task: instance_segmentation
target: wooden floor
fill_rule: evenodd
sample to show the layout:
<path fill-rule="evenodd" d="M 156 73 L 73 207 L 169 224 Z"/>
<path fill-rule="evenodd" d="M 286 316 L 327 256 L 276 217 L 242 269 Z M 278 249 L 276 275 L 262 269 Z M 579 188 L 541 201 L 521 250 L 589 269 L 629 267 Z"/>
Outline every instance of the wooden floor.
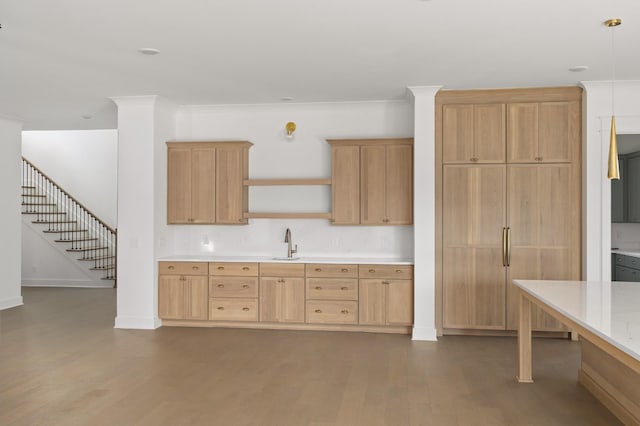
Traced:
<path fill-rule="evenodd" d="M 113 330 L 116 290 L 24 288 L 25 306 L 0 312 L 0 425 L 181 425 L 439 425 L 615 425 L 620 423 L 576 381 L 580 347 L 573 341 L 538 338 L 534 343 L 534 384 L 516 384 L 516 347 L 515 338 L 445 337 L 438 342 L 412 342 L 407 336 L 357 333 L 179 328 L 164 328 L 154 331 Z"/>

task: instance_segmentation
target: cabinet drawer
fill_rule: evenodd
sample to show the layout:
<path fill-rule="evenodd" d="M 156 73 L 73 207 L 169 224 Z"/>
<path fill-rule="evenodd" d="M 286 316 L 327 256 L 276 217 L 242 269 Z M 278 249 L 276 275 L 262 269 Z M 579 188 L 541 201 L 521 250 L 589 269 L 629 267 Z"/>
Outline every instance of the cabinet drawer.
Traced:
<path fill-rule="evenodd" d="M 218 298 L 258 298 L 258 277 L 209 277 L 209 293 L 211 297 Z"/>
<path fill-rule="evenodd" d="M 209 298 L 209 320 L 244 321 L 258 321 L 258 300 L 250 298 L 238 299 Z"/>
<path fill-rule="evenodd" d="M 159 262 L 159 275 L 207 275 L 208 271 L 208 264 L 205 262 Z"/>
<path fill-rule="evenodd" d="M 306 305 L 307 319 L 307 323 L 326 324 L 357 324 L 358 312 L 357 313 L 358 306 L 356 301 L 322 301 L 308 300 Z"/>
<path fill-rule="evenodd" d="M 349 278 L 358 278 L 358 270 L 357 265 L 348 264 L 306 264 L 306 277 L 323 277 L 336 278 L 340 277 Z"/>
<path fill-rule="evenodd" d="M 640 269 L 640 258 L 636 258 L 636 257 L 618 254 L 616 254 L 616 265 L 619 265 L 624 266 L 629 268 Z"/>
<path fill-rule="evenodd" d="M 260 263 L 260 276 L 267 277 L 304 277 L 305 265 L 303 264 L 292 264 L 270 263 Z"/>
<path fill-rule="evenodd" d="M 218 276 L 258 276 L 258 263 L 222 262 L 214 262 L 209 264 L 209 275 Z"/>
<path fill-rule="evenodd" d="M 338 278 L 307 278 L 306 283 L 306 299 L 333 300 L 358 300 L 358 282 L 356 278 L 348 278 L 344 279 Z"/>
<path fill-rule="evenodd" d="M 379 278 L 402 279 L 413 279 L 413 266 L 403 265 L 359 265 L 359 278 Z"/>

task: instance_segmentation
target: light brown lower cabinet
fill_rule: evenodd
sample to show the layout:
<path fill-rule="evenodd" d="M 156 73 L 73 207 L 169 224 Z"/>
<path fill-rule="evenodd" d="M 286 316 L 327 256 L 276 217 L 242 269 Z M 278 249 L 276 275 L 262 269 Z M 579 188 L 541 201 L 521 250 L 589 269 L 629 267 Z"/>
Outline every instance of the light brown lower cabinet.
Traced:
<path fill-rule="evenodd" d="M 395 265 L 309 264 L 211 262 L 159 262 L 159 312 L 164 325 L 191 326 L 234 326 L 241 327 L 363 331 L 409 333 L 413 320 L 413 266 Z"/>
<path fill-rule="evenodd" d="M 159 279 L 158 296 L 158 314 L 160 318 L 167 319 L 207 320 L 208 283 L 206 276 L 170 275 L 161 275 Z"/>

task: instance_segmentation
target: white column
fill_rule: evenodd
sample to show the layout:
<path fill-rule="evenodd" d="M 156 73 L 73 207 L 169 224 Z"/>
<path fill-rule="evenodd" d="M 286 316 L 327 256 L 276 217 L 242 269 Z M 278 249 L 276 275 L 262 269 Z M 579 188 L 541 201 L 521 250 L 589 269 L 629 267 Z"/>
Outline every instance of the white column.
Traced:
<path fill-rule="evenodd" d="M 163 217 L 156 209 L 156 164 L 158 155 L 162 155 L 159 147 L 164 140 L 171 139 L 175 120 L 156 96 L 112 98 L 118 107 L 118 260 L 118 279 L 116 328 L 141 329 L 153 329 L 159 327 L 161 323 L 157 315 L 157 271 L 155 255 L 156 222 Z"/>
<path fill-rule="evenodd" d="M 2 270 L 2 280 L 0 280 L 0 310 L 22 305 L 23 301 L 21 293 L 21 213 L 20 209 L 21 195 L 21 140 L 22 122 L 6 117 L 0 116 L 0 198 L 2 206 L 0 210 L 0 223 L 3 227 L 2 236 L 3 243 L 0 248 L 0 270 Z"/>
<path fill-rule="evenodd" d="M 435 96 L 441 86 L 409 87 L 414 97 L 414 255 L 415 262 L 414 273 L 414 315 L 413 340 L 426 340 L 433 341 L 437 340 L 435 321 L 435 168 Z"/>

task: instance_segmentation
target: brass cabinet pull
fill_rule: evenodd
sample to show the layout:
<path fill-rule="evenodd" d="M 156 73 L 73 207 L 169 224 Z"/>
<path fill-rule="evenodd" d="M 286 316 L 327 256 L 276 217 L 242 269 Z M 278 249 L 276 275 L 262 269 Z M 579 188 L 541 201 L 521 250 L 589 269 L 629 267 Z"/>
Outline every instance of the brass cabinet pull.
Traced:
<path fill-rule="evenodd" d="M 224 285 L 222 284 L 218 284 L 218 286 L 216 287 L 220 288 L 224 288 Z"/>
<path fill-rule="evenodd" d="M 511 252 L 511 232 L 510 227 L 507 227 L 507 266 L 510 266 Z"/>
<path fill-rule="evenodd" d="M 218 309 L 216 310 L 224 310 L 224 307 L 220 306 L 216 308 Z"/>
<path fill-rule="evenodd" d="M 342 312 L 340 313 L 344 314 L 348 314 L 349 312 L 349 311 L 345 309 L 340 311 Z"/>
<path fill-rule="evenodd" d="M 321 286 L 317 286 L 316 285 L 315 290 L 322 290 L 322 287 Z"/>
<path fill-rule="evenodd" d="M 247 284 L 243 285 L 243 288 L 247 289 L 248 287 L 249 289 L 249 285 L 245 285 Z"/>
<path fill-rule="evenodd" d="M 222 266 L 217 267 L 218 270 L 224 270 L 224 267 Z"/>
<path fill-rule="evenodd" d="M 316 308 L 315 313 L 322 313 L 322 310 L 318 309 L 317 310 Z"/>
<path fill-rule="evenodd" d="M 247 271 L 251 268 L 245 266 L 245 267 L 242 268 L 242 270 Z"/>
<path fill-rule="evenodd" d="M 197 270 L 200 268 L 197 266 L 193 266 L 192 268 L 193 270 Z"/>
<path fill-rule="evenodd" d="M 401 273 L 404 272 L 400 269 L 396 269 L 395 272 L 397 273 Z"/>
<path fill-rule="evenodd" d="M 340 290 L 348 290 L 348 287 L 344 286 L 340 288 L 342 289 Z"/>
<path fill-rule="evenodd" d="M 382 284 L 387 285 L 389 284 L 389 281 L 382 281 Z"/>
<path fill-rule="evenodd" d="M 384 223 L 388 223 L 390 221 L 388 220 L 390 219 L 386 218 L 382 220 Z"/>
<path fill-rule="evenodd" d="M 320 268 L 315 268 L 316 273 L 317 272 L 321 272 L 323 270 Z"/>
<path fill-rule="evenodd" d="M 243 307 L 242 310 L 244 311 L 248 311 L 251 309 L 247 307 Z"/>
<path fill-rule="evenodd" d="M 377 271 L 374 269 L 369 269 L 368 272 L 370 273 L 374 273 Z"/>
<path fill-rule="evenodd" d="M 347 268 L 343 268 L 342 267 L 341 272 L 345 273 L 349 271 L 348 270 Z"/>
<path fill-rule="evenodd" d="M 172 265 L 167 267 L 169 268 L 167 269 L 172 270 L 176 268 Z"/>
<path fill-rule="evenodd" d="M 507 257 L 506 259 L 507 253 L 507 228 L 503 226 L 502 235 L 502 259 L 503 265 L 504 267 L 508 266 L 507 263 Z"/>

